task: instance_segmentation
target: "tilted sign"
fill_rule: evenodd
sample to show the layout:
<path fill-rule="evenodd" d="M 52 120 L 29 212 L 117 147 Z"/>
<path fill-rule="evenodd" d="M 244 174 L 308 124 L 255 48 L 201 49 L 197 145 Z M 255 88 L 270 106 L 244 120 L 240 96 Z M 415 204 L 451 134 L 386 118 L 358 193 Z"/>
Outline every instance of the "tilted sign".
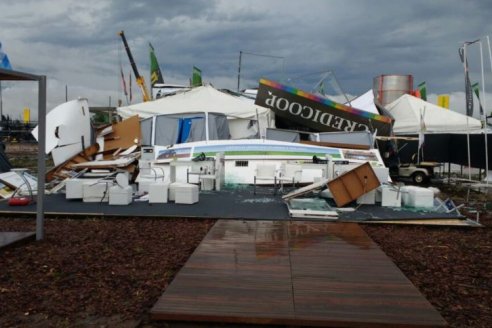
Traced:
<path fill-rule="evenodd" d="M 265 79 L 261 79 L 255 104 L 261 106 L 272 109 L 277 115 L 303 126 L 306 126 L 319 132 L 344 131 L 344 132 L 363 131 L 368 131 L 373 132 L 377 130 L 377 135 L 382 136 L 388 136 L 391 130 L 392 120 L 390 117 L 368 112 L 337 103 L 328 99 L 285 85 Z"/>

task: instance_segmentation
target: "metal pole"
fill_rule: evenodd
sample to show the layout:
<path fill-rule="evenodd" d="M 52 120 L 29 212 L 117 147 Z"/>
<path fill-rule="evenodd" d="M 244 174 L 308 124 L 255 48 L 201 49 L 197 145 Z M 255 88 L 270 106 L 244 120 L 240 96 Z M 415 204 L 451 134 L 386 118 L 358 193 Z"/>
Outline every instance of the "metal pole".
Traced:
<path fill-rule="evenodd" d="M 467 118 L 467 144 L 468 164 L 468 179 L 471 180 L 471 163 L 470 144 L 469 132 L 468 115 Z M 465 42 L 463 46 L 463 58 L 465 74 L 465 79 L 466 81 L 467 67 L 467 47 L 468 43 Z"/>
<path fill-rule="evenodd" d="M 240 90 L 240 80 L 241 68 L 242 52 L 242 51 L 239 52 L 239 56 L 238 73 L 237 90 L 238 93 Z"/>
<path fill-rule="evenodd" d="M 68 102 L 68 85 L 66 85 L 65 88 L 65 101 Z"/>
<path fill-rule="evenodd" d="M 1 80 L 0 83 L 0 120 L 2 120 L 3 114 L 3 102 L 2 87 Z"/>
<path fill-rule="evenodd" d="M 469 125 L 469 121 L 468 116 L 466 117 L 467 123 L 467 145 L 468 163 L 468 178 L 471 182 L 471 160 L 470 143 Z"/>
<path fill-rule="evenodd" d="M 39 129 L 38 134 L 38 161 L 37 166 L 38 170 L 37 181 L 37 204 L 36 227 L 36 240 L 40 240 L 44 239 L 44 211 L 45 173 L 46 169 L 45 160 L 46 138 L 46 76 L 40 76 L 38 82 L 38 125 Z"/>
<path fill-rule="evenodd" d="M 489 57 L 491 68 L 491 73 L 492 71 L 492 55 L 489 36 L 487 36 L 487 41 L 488 47 Z M 486 182 L 488 185 L 489 181 L 489 169 L 487 165 L 486 172 Z M 487 121 L 487 116 L 485 112 L 485 130 L 486 132 L 488 128 Z M 486 154 L 488 160 L 488 145 L 486 149 L 487 153 Z M 486 111 L 485 104 L 484 105 L 484 111 Z M 484 96 L 485 98 L 485 93 Z M 487 138 L 488 140 L 488 135 Z"/>
<path fill-rule="evenodd" d="M 483 97 L 482 95 L 483 100 L 479 99 L 479 104 L 481 103 L 482 110 L 481 117 L 482 122 L 484 122 L 484 127 L 483 125 L 484 130 L 485 154 L 485 175 L 487 178 L 488 174 L 488 141 L 487 122 L 485 116 L 486 104 L 485 97 L 486 99 L 485 88 L 484 67 L 483 58 L 482 41 L 480 41 L 480 55 L 481 63 L 482 85 L 482 89 Z M 486 179 L 486 183 L 488 186 L 488 179 Z"/>

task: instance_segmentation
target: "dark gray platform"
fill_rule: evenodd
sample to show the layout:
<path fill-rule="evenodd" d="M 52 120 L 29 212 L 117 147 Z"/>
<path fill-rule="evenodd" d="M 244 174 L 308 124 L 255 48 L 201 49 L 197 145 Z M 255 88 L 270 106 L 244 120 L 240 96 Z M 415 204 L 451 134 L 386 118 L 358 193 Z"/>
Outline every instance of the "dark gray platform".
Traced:
<path fill-rule="evenodd" d="M 45 199 L 45 215 L 62 215 L 103 216 L 160 217 L 205 218 L 220 219 L 286 220 L 290 219 L 287 207 L 279 194 L 274 195 L 272 191 L 263 189 L 261 194 L 254 195 L 252 188 L 242 188 L 240 189 L 231 189 L 220 191 L 204 191 L 200 192 L 198 203 L 190 205 L 170 203 L 160 204 L 150 204 L 146 202 L 135 202 L 126 206 L 111 206 L 106 203 L 85 203 L 80 200 L 66 200 L 64 194 L 47 195 Z M 403 220 L 415 219 L 462 218 L 454 214 L 426 212 L 403 209 L 384 208 L 376 205 L 362 205 L 354 212 L 340 214 L 339 221 Z M 13 215 L 34 215 L 36 211 L 36 204 L 25 206 L 10 206 L 5 202 L 0 202 L 0 215 L 4 216 Z"/>

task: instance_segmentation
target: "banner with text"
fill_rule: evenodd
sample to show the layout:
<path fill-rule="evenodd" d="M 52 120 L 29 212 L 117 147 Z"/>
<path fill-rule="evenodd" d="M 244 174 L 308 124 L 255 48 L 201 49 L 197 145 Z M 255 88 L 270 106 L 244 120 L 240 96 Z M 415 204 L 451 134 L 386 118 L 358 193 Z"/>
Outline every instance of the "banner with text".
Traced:
<path fill-rule="evenodd" d="M 255 103 L 257 105 L 269 108 L 274 111 L 276 115 L 302 126 L 308 127 L 319 132 L 344 131 L 342 132 L 365 131 L 369 131 L 373 133 L 377 130 L 377 136 L 386 136 L 390 135 L 393 120 L 390 117 L 368 112 L 337 103 L 326 98 L 322 97 L 285 85 L 266 79 L 261 79 Z"/>

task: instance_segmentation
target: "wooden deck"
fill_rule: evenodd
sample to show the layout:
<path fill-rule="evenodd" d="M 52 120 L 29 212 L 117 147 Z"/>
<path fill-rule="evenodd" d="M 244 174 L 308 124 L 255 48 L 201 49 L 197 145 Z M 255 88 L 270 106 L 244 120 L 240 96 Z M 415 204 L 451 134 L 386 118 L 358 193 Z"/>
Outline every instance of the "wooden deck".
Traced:
<path fill-rule="evenodd" d="M 440 327 L 447 325 L 439 314 L 383 252 L 374 243 L 356 223 L 301 222 L 297 221 L 257 221 L 219 220 L 210 231 L 168 288 L 151 310 L 152 318 L 158 320 L 235 323 L 240 324 L 264 324 L 310 326 L 363 327 Z"/>

